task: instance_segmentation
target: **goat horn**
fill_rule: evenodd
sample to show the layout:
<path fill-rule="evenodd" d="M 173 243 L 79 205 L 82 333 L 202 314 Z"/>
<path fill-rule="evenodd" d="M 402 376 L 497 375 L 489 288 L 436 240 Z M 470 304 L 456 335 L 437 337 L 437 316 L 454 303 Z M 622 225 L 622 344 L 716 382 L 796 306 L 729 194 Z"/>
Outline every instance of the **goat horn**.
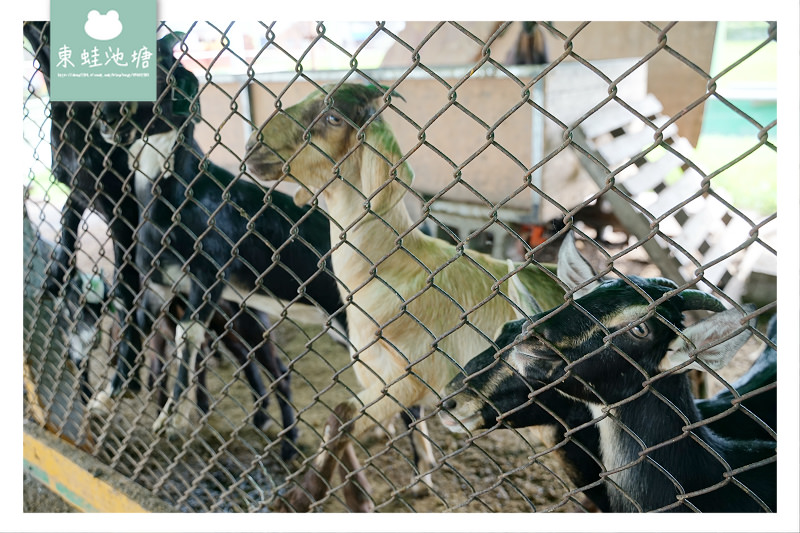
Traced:
<path fill-rule="evenodd" d="M 656 285 L 669 288 L 674 289 L 678 287 L 676 283 L 666 278 L 657 277 L 655 278 L 650 278 L 651 282 Z"/>
<path fill-rule="evenodd" d="M 723 303 L 715 297 L 709 294 L 696 290 L 689 289 L 681 292 L 680 295 L 682 299 L 682 306 L 683 310 L 706 310 L 720 312 L 725 310 Z"/>
<path fill-rule="evenodd" d="M 172 56 L 172 51 L 175 45 L 179 43 L 184 39 L 186 34 L 183 32 L 170 32 L 162 37 L 158 42 L 158 46 L 160 47 L 162 53 L 168 56 Z"/>

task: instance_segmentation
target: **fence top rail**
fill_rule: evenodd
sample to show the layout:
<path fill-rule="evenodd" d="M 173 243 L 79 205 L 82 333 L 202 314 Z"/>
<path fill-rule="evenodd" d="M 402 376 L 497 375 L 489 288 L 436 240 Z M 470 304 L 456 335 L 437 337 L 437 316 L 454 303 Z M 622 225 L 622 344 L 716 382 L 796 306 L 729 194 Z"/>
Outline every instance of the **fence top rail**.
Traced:
<path fill-rule="evenodd" d="M 365 69 L 358 69 L 358 72 L 362 72 L 374 79 L 395 79 L 405 76 L 405 78 L 415 80 L 432 78 L 424 69 L 415 68 L 406 76 L 409 69 L 405 67 L 387 67 L 389 68 Z M 338 81 L 353 71 L 349 69 L 325 70 L 309 70 L 303 69 L 302 74 L 320 82 L 331 82 Z M 299 73 L 295 71 L 282 71 L 278 72 L 256 72 L 253 78 L 263 82 L 286 82 L 295 79 Z M 431 67 L 439 77 L 446 79 L 459 79 L 469 72 L 470 65 Z M 520 66 L 507 67 L 507 70 L 516 76 L 528 77 L 537 75 L 545 68 L 540 65 L 524 65 Z M 498 78 L 506 75 L 496 67 L 486 64 L 471 74 L 470 78 Z M 214 76 L 221 83 L 243 82 L 251 78 L 246 74 L 220 74 Z"/>
<path fill-rule="evenodd" d="M 413 68 L 409 74 L 407 67 L 389 67 L 373 69 L 358 69 L 373 79 L 385 80 L 403 78 L 414 80 L 429 79 L 432 77 L 422 68 Z M 338 81 L 352 71 L 348 69 L 338 70 L 307 70 L 303 69 L 302 73 L 318 82 L 333 82 Z M 469 72 L 470 65 L 452 65 L 450 66 L 427 66 L 443 79 L 459 79 Z M 299 73 L 295 71 L 281 71 L 257 73 L 251 77 L 261 82 L 287 82 L 295 79 Z M 541 73 L 549 65 L 516 65 L 503 67 L 509 72 L 519 78 L 532 78 Z M 507 76 L 502 70 L 490 64 L 485 64 L 470 74 L 470 78 L 502 78 Z M 230 83 L 247 81 L 251 76 L 244 74 L 227 74 L 214 74 L 215 83 Z M 600 68 L 606 68 L 615 65 L 630 65 L 634 58 L 617 58 L 600 60 L 589 62 Z M 583 69 L 587 67 L 576 61 L 563 61 L 556 68 L 570 69 L 575 68 Z M 204 74 L 200 81 L 206 80 Z"/>

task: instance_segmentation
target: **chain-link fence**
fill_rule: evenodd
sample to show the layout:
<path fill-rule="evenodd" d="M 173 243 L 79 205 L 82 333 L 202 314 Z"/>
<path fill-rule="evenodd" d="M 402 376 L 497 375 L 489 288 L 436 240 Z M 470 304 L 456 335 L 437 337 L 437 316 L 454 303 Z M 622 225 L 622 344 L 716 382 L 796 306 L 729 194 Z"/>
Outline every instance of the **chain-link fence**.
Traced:
<path fill-rule="evenodd" d="M 774 93 L 777 24 L 651 23 L 279 23 L 159 26 L 157 103 L 50 102 L 48 25 L 27 22 L 22 125 L 32 164 L 24 179 L 25 415 L 183 511 L 368 510 L 407 512 L 460 511 L 727 510 L 721 502 L 735 502 L 736 509 L 775 510 L 775 330 L 766 325 L 775 312 L 777 122 Z M 736 354 L 729 365 L 716 365 L 691 347 L 678 373 L 657 365 L 683 339 Z M 597 273 L 571 279 L 562 248 L 574 247 L 568 233 Z M 625 288 L 602 300 L 585 293 L 599 277 L 622 279 Z M 701 343 L 693 332 L 704 330 L 700 308 L 725 317 Z M 672 306 L 711 294 L 716 304 Z M 588 374 L 595 361 L 616 375 Z M 468 362 L 489 348 L 484 368 Z M 641 339 L 659 338 L 643 349 L 626 337 Z"/>

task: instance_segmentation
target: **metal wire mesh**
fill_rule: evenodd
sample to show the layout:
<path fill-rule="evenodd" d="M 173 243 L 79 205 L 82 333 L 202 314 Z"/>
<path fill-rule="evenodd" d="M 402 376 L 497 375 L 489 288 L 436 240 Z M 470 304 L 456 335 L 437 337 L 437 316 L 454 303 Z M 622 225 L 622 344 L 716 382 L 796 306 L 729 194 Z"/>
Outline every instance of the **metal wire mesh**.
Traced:
<path fill-rule="evenodd" d="M 763 326 L 777 305 L 769 264 L 775 263 L 777 212 L 740 205 L 721 183 L 726 174 L 756 156 L 774 158 L 777 151 L 777 116 L 756 116 L 719 85 L 778 40 L 774 22 L 752 26 L 758 43 L 724 65 L 709 66 L 714 26 L 691 23 L 630 25 L 631 41 L 603 59 L 595 57 L 596 35 L 621 29 L 609 23 L 432 23 L 404 29 L 387 23 L 360 24 L 356 35 L 324 22 L 292 27 L 276 22 L 252 26 L 196 23 L 184 28 L 162 23 L 158 34 L 176 36 L 175 58 L 200 81 L 195 93 L 180 85 L 177 65 L 165 66 L 158 104 L 111 108 L 103 103 L 50 102 L 47 91 L 47 26 L 28 23 L 23 128 L 31 154 L 30 172 L 24 177 L 25 369 L 30 392 L 23 413 L 104 462 L 182 512 L 267 512 L 281 504 L 342 443 L 323 429 L 335 419 L 349 429 L 350 416 L 337 407 L 362 392 L 355 372 L 366 373 L 402 416 L 372 421 L 363 436 L 346 435 L 359 461 L 337 457 L 321 498 L 312 497 L 311 510 L 353 511 L 348 493 L 366 477 L 371 487 L 356 488 L 376 511 L 592 511 L 599 506 L 584 495 L 596 486 L 615 485 L 619 469 L 603 466 L 600 476 L 580 486 L 557 452 L 591 423 L 566 427 L 563 438 L 537 435 L 502 422 L 466 437 L 449 433 L 437 419 L 445 395 L 419 363 L 439 357 L 454 364 L 460 359 L 439 346 L 465 330 L 492 345 L 497 331 L 482 330 L 477 318 L 484 306 L 506 305 L 521 311 L 508 282 L 523 269 L 552 262 L 567 229 L 584 238 L 583 251 L 605 276 L 668 276 L 681 289 L 697 287 L 734 306 L 755 302 L 753 337 L 733 366 L 697 383 L 697 395 L 731 391 L 727 406 L 701 422 L 687 421 L 683 435 L 715 454 L 694 430 L 737 413 L 750 417 L 752 435 L 775 442 L 777 431 L 746 403 L 775 392 L 775 379 L 740 395 L 730 385 L 747 370 L 764 345 L 776 348 Z M 376 258 L 352 243 L 360 225 L 390 187 L 357 191 L 350 220 L 337 219 L 319 194 L 303 210 L 280 200 L 282 194 L 314 188 L 294 179 L 309 149 L 326 158 L 323 190 L 346 182 L 348 156 L 369 145 L 365 132 L 380 118 L 391 125 L 402 151 L 399 160 L 382 159 L 396 179 L 407 162 L 418 177 L 401 188 L 411 221 Z M 370 118 L 339 117 L 360 134 L 350 152 L 326 153 L 314 134 L 325 113 L 310 122 L 287 111 L 315 88 L 331 94 L 320 109 L 330 111 L 345 81 L 384 87 Z M 697 128 L 706 105 L 734 113 L 747 132 L 746 146 L 714 163 L 696 161 L 694 148 L 677 133 Z M 159 175 L 143 194 L 136 175 L 140 161 L 121 124 L 105 131 L 111 111 L 130 121 L 154 109 L 156 118 L 133 129 L 136 138 L 156 138 L 158 119 L 182 133 L 163 156 Z M 279 119 L 302 131 L 301 140 L 286 154 L 271 146 L 282 168 L 273 181 L 259 184 L 247 138 Z M 405 355 L 400 377 L 359 361 L 378 342 L 393 346 L 392 324 L 410 319 L 426 350 Z M 374 309 L 358 295 L 376 284 L 402 303 L 384 319 L 372 317 L 369 343 L 354 342 L 353 319 Z M 492 288 L 468 306 L 441 281 L 448 266 L 466 261 Z M 399 254 L 426 273 L 427 281 L 409 295 L 380 275 Z M 730 483 L 758 499 L 736 476 L 754 465 L 729 466 L 718 456 L 726 471 L 717 484 L 688 494 L 681 488 L 668 508 L 696 510 L 696 498 Z M 408 244 L 421 230 L 451 244 L 452 255 L 431 266 L 409 251 Z M 444 306 L 458 307 L 459 321 L 435 326 L 411 311 L 433 293 Z M 373 265 L 360 286 L 345 285 L 333 256 L 347 252 Z M 670 104 L 652 108 L 654 83 L 667 75 L 695 82 Z M 194 359 L 181 364 L 183 324 L 203 313 L 203 340 Z M 419 383 L 429 403 L 420 411 L 393 396 L 409 379 Z M 189 378 L 165 424 L 154 427 L 182 372 Z M 472 248 L 518 264 L 499 275 L 470 252 Z M 283 242 L 259 233 L 259 220 L 279 220 L 288 228 Z M 672 474 L 647 456 L 670 443 L 647 443 L 639 455 L 669 478 Z M 531 46 L 545 57 L 540 65 L 520 65 Z M 686 43 L 705 30 L 706 56 Z M 181 174 L 182 153 L 196 162 L 193 173 Z M 116 385 L 102 410 L 86 408 Z M 436 462 L 427 470 L 419 465 L 427 446 Z M 377 52 L 396 58 L 372 69 Z M 200 197 L 211 186 L 217 205 Z M 297 271 L 296 252 L 305 260 L 306 272 Z M 644 377 L 645 391 L 663 376 Z M 268 281 L 278 271 L 287 273 L 280 281 Z M 168 196 L 177 181 L 180 197 Z M 754 466 L 775 464 L 775 455 Z M 359 418 L 370 418 L 369 403 Z"/>

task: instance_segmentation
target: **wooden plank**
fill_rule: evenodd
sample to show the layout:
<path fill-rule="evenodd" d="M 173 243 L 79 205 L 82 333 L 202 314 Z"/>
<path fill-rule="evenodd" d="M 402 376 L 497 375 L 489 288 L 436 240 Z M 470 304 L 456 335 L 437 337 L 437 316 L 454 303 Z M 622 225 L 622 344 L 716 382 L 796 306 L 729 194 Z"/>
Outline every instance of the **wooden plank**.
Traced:
<path fill-rule="evenodd" d="M 635 133 L 627 134 L 617 138 L 610 142 L 596 148 L 597 150 L 608 163 L 614 168 L 627 161 L 637 154 L 644 148 L 654 143 L 654 137 L 655 131 L 646 125 L 642 130 Z M 672 122 L 663 133 L 664 139 L 677 134 L 677 126 Z M 659 116 L 652 122 L 659 128 L 668 121 L 668 117 Z"/>
<path fill-rule="evenodd" d="M 737 247 L 748 238 L 751 226 L 739 217 L 734 216 L 709 249 L 704 255 L 703 262 L 708 263 L 729 252 Z M 738 256 L 734 255 L 708 268 L 704 273 L 704 277 L 712 283 L 716 284 L 723 278 L 724 274 L 740 261 L 744 254 L 737 252 Z"/>
<path fill-rule="evenodd" d="M 609 192 L 603 196 L 611 205 L 614 212 L 624 227 L 633 235 L 640 239 L 645 238 L 651 231 L 648 219 L 640 212 L 634 209 L 628 201 L 615 192 Z M 655 238 L 651 238 L 644 242 L 643 246 L 653 261 L 659 268 L 664 276 L 669 278 L 678 283 L 683 283 L 685 279 L 680 269 L 681 264 L 671 253 L 669 249 L 660 245 Z M 584 167 L 592 178 L 600 187 L 604 187 L 608 173 L 598 165 L 588 159 L 582 152 L 578 152 L 579 157 L 582 161 Z M 573 141 L 582 146 L 589 146 L 581 128 L 577 128 L 574 133 Z"/>
<path fill-rule="evenodd" d="M 36 426 L 26 426 L 23 435 L 23 454 L 24 468 L 36 479 L 75 508 L 84 512 L 111 512 L 142 513 L 154 511 L 163 512 L 171 509 L 151 494 L 93 458 L 76 450 L 67 451 L 59 441 Z M 89 468 L 95 475 L 68 457 L 67 453 L 71 455 L 80 454 L 82 458 L 81 462 L 89 464 Z M 105 480 L 109 480 L 120 488 L 114 486 Z"/>
<path fill-rule="evenodd" d="M 583 122 L 581 126 L 585 134 L 589 138 L 594 138 L 617 129 L 622 128 L 631 123 L 640 120 L 619 103 L 615 101 L 609 102 Z M 663 106 L 652 94 L 648 94 L 644 99 L 635 101 L 626 101 L 630 107 L 634 108 L 641 114 L 646 117 L 655 116 L 663 110 Z"/>
<path fill-rule="evenodd" d="M 643 192 L 651 190 L 664 181 L 664 178 L 675 169 L 683 165 L 684 161 L 682 159 L 671 152 L 667 151 L 663 156 L 656 160 L 645 164 L 639 168 L 637 173 L 629 177 L 622 182 L 629 193 L 635 197 Z M 672 146 L 680 153 L 685 154 L 690 153 L 693 149 L 688 141 L 683 138 L 678 138 Z"/>
<path fill-rule="evenodd" d="M 727 210 L 725 206 L 715 199 L 702 199 L 704 207 L 688 219 L 683 226 L 683 231 L 680 237 L 676 240 L 688 251 L 694 255 L 702 244 L 708 237 L 724 227 L 722 222 L 722 218 Z"/>
<path fill-rule="evenodd" d="M 748 228 L 742 228 L 736 219 L 725 229 L 722 218 L 727 210 L 718 202 L 698 196 L 681 208 L 689 218 L 682 226 L 673 216 L 666 217 L 659 229 L 699 261 L 707 263 L 733 249 L 747 237 Z M 660 159 L 645 164 L 635 172 L 619 178 L 618 189 L 636 199 L 654 218 L 660 218 L 698 192 L 702 181 L 700 173 L 691 168 L 684 172 L 680 179 L 657 194 L 653 192 L 673 170 L 683 165 L 683 159 L 668 151 Z M 630 131 L 608 143 L 597 145 L 594 141 L 597 137 L 619 128 L 629 112 L 615 104 L 602 114 L 598 111 L 598 117 L 587 121 L 575 130 L 573 141 L 584 148 L 611 170 L 628 162 L 646 147 L 654 142 L 652 129 L 645 126 L 639 131 Z M 663 274 L 680 283 L 694 276 L 695 265 L 681 253 L 673 253 L 669 243 L 655 235 L 651 237 L 650 219 L 631 205 L 624 196 L 610 191 L 603 196 L 612 206 L 615 213 L 628 232 L 640 239 L 649 239 L 642 245 Z M 709 282 L 718 283 L 741 258 L 735 256 L 707 269 L 703 274 Z M 600 187 L 604 187 L 608 176 L 606 168 L 591 161 L 581 154 L 585 169 Z M 684 138 L 677 138 L 671 145 L 680 154 L 690 154 L 693 148 Z M 677 127 L 673 122 L 662 132 L 665 139 L 677 136 Z M 668 117 L 658 116 L 653 122 L 658 128 L 666 124 Z M 706 241 L 712 246 L 704 255 L 699 252 L 699 248 Z M 628 121 L 627 128 L 638 127 L 635 121 Z M 719 229 L 715 235 L 708 232 Z"/>
<path fill-rule="evenodd" d="M 681 203 L 694 194 L 698 192 L 702 181 L 702 177 L 695 170 L 690 168 L 683 175 L 679 180 L 658 193 L 656 201 L 649 205 L 644 205 L 653 216 L 657 218 Z"/>
<path fill-rule="evenodd" d="M 545 76 L 545 108 L 552 114 L 567 124 L 571 124 L 608 96 L 608 83 L 595 73 L 580 63 L 572 61 L 566 61 L 560 63 Z M 647 64 L 644 64 L 631 73 L 617 85 L 617 96 L 627 101 L 639 101 L 647 96 Z M 607 60 L 592 61 L 592 64 L 610 78 L 615 79 L 634 64 L 638 60 L 634 58 L 624 58 Z"/>

